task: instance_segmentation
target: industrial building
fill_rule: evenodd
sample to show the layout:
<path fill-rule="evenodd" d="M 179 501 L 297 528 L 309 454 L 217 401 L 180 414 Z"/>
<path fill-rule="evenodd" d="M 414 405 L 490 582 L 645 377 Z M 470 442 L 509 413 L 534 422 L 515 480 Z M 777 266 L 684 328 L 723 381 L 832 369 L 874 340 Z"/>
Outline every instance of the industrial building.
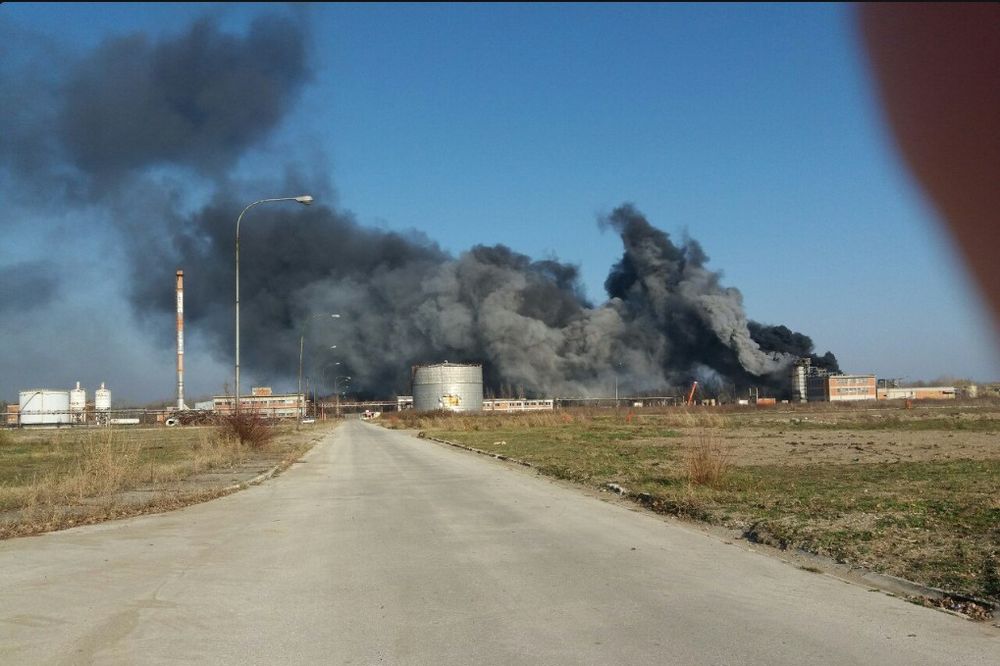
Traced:
<path fill-rule="evenodd" d="M 525 399 L 484 399 L 482 405 L 482 411 L 507 412 L 534 411 L 550 411 L 554 409 L 554 400 L 550 399 L 524 400 Z"/>
<path fill-rule="evenodd" d="M 478 412 L 483 410 L 483 376 L 481 364 L 468 364 L 450 363 L 446 361 L 438 364 L 421 365 L 412 367 L 413 408 L 418 411 L 426 411 L 443 410 L 461 412 Z"/>
<path fill-rule="evenodd" d="M 240 395 L 239 410 L 258 414 L 267 418 L 281 419 L 288 418 L 297 418 L 301 415 L 305 416 L 306 402 L 304 394 L 297 393 L 289 394 L 273 394 L 271 387 L 252 387 L 250 395 Z M 214 412 L 218 414 L 233 414 L 234 396 L 213 396 L 212 403 Z"/>
<path fill-rule="evenodd" d="M 851 375 L 839 373 L 831 373 L 825 369 L 812 366 L 810 358 L 799 358 L 791 367 L 791 384 L 792 402 L 827 402 L 873 400 L 877 399 L 876 386 L 876 378 L 874 374 L 863 374 Z"/>
<path fill-rule="evenodd" d="M 876 400 L 876 375 L 818 374 L 807 377 L 807 401 L 825 401 L 829 402 L 846 401 Z"/>
<path fill-rule="evenodd" d="M 897 380 L 877 380 L 874 374 L 852 375 L 828 372 L 824 369 L 813 367 L 809 358 L 797 359 L 791 369 L 792 402 L 886 400 L 902 399 L 911 400 L 932 400 L 955 399 L 959 391 L 953 386 L 919 387 L 900 387 Z"/>
<path fill-rule="evenodd" d="M 913 400 L 941 400 L 956 399 L 957 395 L 957 389 L 953 386 L 948 387 L 942 386 L 937 387 L 879 387 L 877 390 L 878 400 L 885 400 L 904 399 Z"/>

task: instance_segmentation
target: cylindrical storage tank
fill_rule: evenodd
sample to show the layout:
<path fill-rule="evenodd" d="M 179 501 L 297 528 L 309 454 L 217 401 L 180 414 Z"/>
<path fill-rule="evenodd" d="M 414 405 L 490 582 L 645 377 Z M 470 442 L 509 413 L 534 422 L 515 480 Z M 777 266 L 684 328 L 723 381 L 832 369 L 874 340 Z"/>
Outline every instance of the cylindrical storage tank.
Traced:
<path fill-rule="evenodd" d="M 111 391 L 105 388 L 105 384 L 102 381 L 100 388 L 95 391 L 95 411 L 104 412 L 110 410 L 111 404 Z"/>
<path fill-rule="evenodd" d="M 70 410 L 70 395 L 68 391 L 59 391 L 44 389 L 24 391 L 19 393 L 19 416 L 21 425 L 50 425 L 67 424 L 71 423 Z"/>
<path fill-rule="evenodd" d="M 69 391 L 69 408 L 71 413 L 72 419 L 74 423 L 81 423 L 85 420 L 86 400 L 86 391 L 80 387 L 80 382 L 76 382 L 76 388 Z"/>
<path fill-rule="evenodd" d="M 483 400 L 483 381 L 482 366 L 478 364 L 456 364 L 445 362 L 440 364 L 416 366 L 413 377 L 413 408 L 419 411 L 429 411 L 441 409 L 459 412 L 477 412 L 482 410 Z"/>

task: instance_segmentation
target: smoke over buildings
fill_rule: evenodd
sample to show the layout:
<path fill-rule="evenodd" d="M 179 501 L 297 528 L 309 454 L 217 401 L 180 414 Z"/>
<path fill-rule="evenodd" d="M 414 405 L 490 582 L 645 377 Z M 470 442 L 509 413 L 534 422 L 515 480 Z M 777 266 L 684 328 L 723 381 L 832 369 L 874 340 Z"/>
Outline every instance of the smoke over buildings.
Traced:
<path fill-rule="evenodd" d="M 337 321 L 312 320 L 307 355 L 316 360 L 333 343 L 357 390 L 383 394 L 407 390 L 411 364 L 439 360 L 484 362 L 488 386 L 515 386 L 540 395 L 585 395 L 605 392 L 612 373 L 631 391 L 654 390 L 711 375 L 738 386 L 782 384 L 793 359 L 813 352 L 812 340 L 783 326 L 766 326 L 748 320 L 739 290 L 721 285 L 719 274 L 706 268 L 707 256 L 693 238 L 675 243 L 630 204 L 622 204 L 598 223 L 620 237 L 624 252 L 606 279 L 607 301 L 596 306 L 585 299 L 576 267 L 553 260 L 536 261 L 505 246 L 477 246 L 454 256 L 420 233 L 402 234 L 363 227 L 348 213 L 321 202 L 307 209 L 293 204 L 257 207 L 241 235 L 241 342 L 244 367 L 253 375 L 275 379 L 292 377 L 297 369 L 298 341 L 312 313 L 341 313 Z M 258 19 L 243 36 L 226 33 L 209 20 L 199 21 L 181 35 L 156 41 L 140 34 L 110 39 L 63 68 L 64 78 L 40 89 L 25 105 L 40 107 L 42 97 L 54 104 L 45 114 L 22 114 L 0 145 L 0 182 L 9 190 L 42 177 L 58 183 L 61 205 L 97 211 L 95 232 L 113 235 L 129 248 L 129 301 L 137 319 L 169 349 L 173 339 L 173 274 L 178 267 L 186 271 L 186 325 L 209 341 L 218 359 L 232 358 L 233 231 L 236 213 L 254 198 L 230 172 L 240 159 L 264 143 L 287 115 L 310 76 L 304 23 L 285 16 Z M 292 162 L 267 187 L 284 197 L 331 186 L 305 178 Z M 4 82 L 22 90 L 33 71 L 27 66 L 3 70 Z M 191 184 L 211 201 L 192 205 Z M 315 360 L 315 380 L 324 382 L 323 367 Z M 38 149 L 28 161 L 21 152 L 35 143 Z M 830 353 L 815 362 L 836 367 Z"/>

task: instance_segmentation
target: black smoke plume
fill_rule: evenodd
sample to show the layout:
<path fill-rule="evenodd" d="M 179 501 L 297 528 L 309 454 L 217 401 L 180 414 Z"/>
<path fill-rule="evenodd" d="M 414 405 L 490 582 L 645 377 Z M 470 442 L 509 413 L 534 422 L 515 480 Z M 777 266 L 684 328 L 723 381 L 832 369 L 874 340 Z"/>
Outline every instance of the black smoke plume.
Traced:
<path fill-rule="evenodd" d="M 752 339 L 765 349 L 790 354 L 796 357 L 810 358 L 812 366 L 836 373 L 840 371 L 839 364 L 833 353 L 828 351 L 824 355 L 820 356 L 813 353 L 814 345 L 810 337 L 800 333 L 794 332 L 782 325 L 768 326 L 751 321 L 748 326 Z"/>
<path fill-rule="evenodd" d="M 283 203 L 254 207 L 241 231 L 241 359 L 246 378 L 268 383 L 296 376 L 300 337 L 306 338 L 306 372 L 315 383 L 331 386 L 336 375 L 352 375 L 354 389 L 383 396 L 407 391 L 411 364 L 446 360 L 483 362 L 491 387 L 510 386 L 538 396 L 604 395 L 616 376 L 626 391 L 656 391 L 708 375 L 738 386 L 783 386 L 790 362 L 813 351 L 811 339 L 782 327 L 762 326 L 746 319 L 739 290 L 721 285 L 719 274 L 706 268 L 707 257 L 694 239 L 675 244 L 630 204 L 622 205 L 599 222 L 620 236 L 625 251 L 606 281 L 608 301 L 596 307 L 585 300 L 576 267 L 553 260 L 537 261 L 503 246 L 478 246 L 453 257 L 420 233 L 404 234 L 367 229 L 333 205 Z M 254 197 L 228 174 L 238 160 L 260 146 L 286 116 L 309 77 L 305 33 L 299 20 L 272 17 L 256 21 L 242 37 L 224 33 L 210 21 L 200 21 L 180 36 L 155 42 L 141 35 L 111 39 L 66 69 L 65 81 L 45 93 L 59 101 L 52 119 L 56 132 L 44 133 L 23 117 L 13 139 L 0 143 L 0 164 L 11 178 L 37 176 L 41 168 L 62 179 L 65 203 L 100 207 L 131 248 L 130 300 L 137 315 L 172 344 L 173 270 L 186 270 L 186 325 L 205 334 L 220 359 L 233 358 L 233 240 L 235 216 Z M 329 191 L 328 183 L 312 181 L 291 165 L 280 179 L 282 196 Z M 45 159 L 23 168 L 10 151 L 39 136 L 46 135 Z M 212 203 L 190 212 L 177 173 L 213 192 Z M 174 179 L 164 179 L 162 169 L 173 169 Z"/>
<path fill-rule="evenodd" d="M 331 207 L 260 209 L 241 236 L 241 289 L 244 359 L 262 377 L 291 377 L 296 369 L 299 337 L 308 334 L 309 371 L 320 380 L 351 373 L 358 388 L 376 393 L 405 392 L 411 364 L 439 360 L 484 362 L 491 385 L 521 387 L 533 394 L 569 396 L 604 393 L 615 372 L 631 391 L 653 390 L 684 383 L 708 371 L 737 386 L 782 386 L 789 363 L 813 350 L 809 338 L 789 332 L 795 344 L 788 344 L 769 328 L 747 321 L 738 290 L 721 286 L 718 274 L 705 268 L 706 255 L 693 239 L 676 246 L 664 232 L 656 229 L 631 205 L 620 206 L 602 222 L 619 234 L 626 250 L 606 281 L 610 300 L 596 308 L 584 300 L 575 267 L 551 260 L 535 261 L 504 246 L 478 246 L 454 258 L 426 239 L 367 229 Z M 147 260 L 135 278 L 135 305 L 163 304 L 163 314 L 169 313 L 170 285 L 160 277 L 179 264 L 187 271 L 189 323 L 214 331 L 219 355 L 231 355 L 232 216 L 237 202 L 227 200 L 173 226 L 175 254 Z M 339 320 L 314 314 L 339 313 Z M 342 367 L 323 366 L 341 358 Z"/>

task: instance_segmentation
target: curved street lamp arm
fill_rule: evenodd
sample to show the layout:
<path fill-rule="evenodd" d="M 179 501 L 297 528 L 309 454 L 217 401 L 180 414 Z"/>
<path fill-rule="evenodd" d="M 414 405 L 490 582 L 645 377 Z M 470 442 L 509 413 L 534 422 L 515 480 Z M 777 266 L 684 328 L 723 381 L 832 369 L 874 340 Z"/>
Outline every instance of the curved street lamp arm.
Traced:
<path fill-rule="evenodd" d="M 234 403 L 234 412 L 239 415 L 240 387 L 240 292 L 239 287 L 240 283 L 239 274 L 239 232 L 242 219 L 246 212 L 252 207 L 262 203 L 284 201 L 295 201 L 307 205 L 313 203 L 313 197 L 309 195 L 301 195 L 294 197 L 268 198 L 255 201 L 245 207 L 238 217 L 236 225 L 235 242 L 235 380 Z"/>

